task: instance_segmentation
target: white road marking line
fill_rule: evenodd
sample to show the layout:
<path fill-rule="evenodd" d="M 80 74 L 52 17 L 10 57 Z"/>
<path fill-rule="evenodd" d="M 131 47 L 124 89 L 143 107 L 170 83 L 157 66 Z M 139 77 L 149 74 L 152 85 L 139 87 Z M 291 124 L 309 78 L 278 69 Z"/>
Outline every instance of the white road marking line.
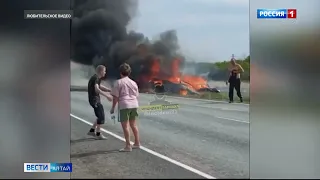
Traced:
<path fill-rule="evenodd" d="M 167 95 L 168 99 L 169 98 L 184 99 L 198 101 L 213 102 L 217 102 L 227 104 L 229 104 L 229 102 L 216 100 L 203 99 L 193 98 L 186 97 L 182 97 Z M 231 103 L 233 104 L 240 105 L 248 106 L 251 104 L 239 103 Z M 150 96 L 154 94 L 143 93 L 139 93 L 142 94 Z"/>
<path fill-rule="evenodd" d="M 215 107 L 205 106 L 200 105 L 196 104 L 191 105 L 193 106 L 202 108 L 217 109 L 215 110 L 229 111 L 233 111 L 240 112 L 249 113 L 249 110 L 232 109 L 228 108 Z M 190 107 L 190 104 L 180 103 L 175 103 L 178 104 L 185 105 L 189 105 Z"/>
<path fill-rule="evenodd" d="M 172 163 L 185 169 L 201 176 L 208 179 L 216 179 L 216 178 L 212 176 L 200 171 L 189 166 L 179 162 L 161 154 L 149 149 L 145 147 L 141 146 L 141 148 L 140 149 L 145 151 L 151 154 L 167 161 Z M 120 136 L 105 129 L 101 128 L 101 132 L 102 131 L 124 142 L 125 142 L 125 139 Z M 81 118 L 72 114 L 70 114 L 70 116 L 78 120 L 91 126 L 94 124 Z M 134 143 L 132 142 L 131 142 L 132 144 Z"/>
<path fill-rule="evenodd" d="M 243 121 L 231 118 L 222 117 L 218 116 L 214 116 L 217 118 L 226 120 L 233 121 L 237 122 L 250 124 L 251 123 L 247 121 Z"/>
<path fill-rule="evenodd" d="M 224 108 L 220 108 L 220 110 L 229 111 L 234 111 L 241 112 L 245 112 L 249 113 L 249 110 L 242 110 L 236 109 Z M 216 108 L 218 109 L 217 106 Z M 213 108 L 214 108 L 214 107 L 213 106 Z"/>

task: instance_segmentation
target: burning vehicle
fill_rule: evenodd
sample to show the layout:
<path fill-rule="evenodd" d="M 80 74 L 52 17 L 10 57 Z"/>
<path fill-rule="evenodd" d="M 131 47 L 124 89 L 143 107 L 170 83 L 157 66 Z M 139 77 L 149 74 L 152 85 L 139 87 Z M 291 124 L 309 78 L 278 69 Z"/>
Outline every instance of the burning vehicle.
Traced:
<path fill-rule="evenodd" d="M 174 81 L 166 79 L 163 80 L 159 79 L 151 79 L 149 82 L 149 89 L 143 89 L 140 91 L 145 92 L 150 92 L 150 88 L 152 93 L 155 93 L 152 91 L 164 92 L 162 93 L 173 94 L 187 95 L 190 94 L 200 94 L 204 92 L 212 92 L 219 93 L 221 92 L 217 88 L 213 88 L 208 85 L 204 79 L 200 79 L 200 81 L 194 81 L 190 83 L 180 79 L 182 78 L 176 78 L 181 80 L 175 80 Z M 181 77 L 185 78 L 185 75 Z M 142 84 L 145 82 L 139 82 Z M 198 78 L 200 77 L 196 77 L 194 78 Z"/>
<path fill-rule="evenodd" d="M 221 91 L 216 88 L 213 88 L 209 86 L 206 79 L 200 76 L 184 74 L 183 75 L 180 71 L 181 64 L 181 60 L 177 58 L 172 61 L 171 62 L 170 68 L 161 68 L 166 66 L 161 66 L 161 60 L 156 58 L 151 61 L 151 66 L 147 66 L 148 69 L 144 70 L 148 72 L 141 75 L 134 79 L 138 85 L 141 92 L 153 93 L 156 91 L 160 92 L 163 91 L 163 93 L 172 94 L 188 95 L 189 94 L 200 94 L 204 92 L 214 92 L 218 93 Z"/>

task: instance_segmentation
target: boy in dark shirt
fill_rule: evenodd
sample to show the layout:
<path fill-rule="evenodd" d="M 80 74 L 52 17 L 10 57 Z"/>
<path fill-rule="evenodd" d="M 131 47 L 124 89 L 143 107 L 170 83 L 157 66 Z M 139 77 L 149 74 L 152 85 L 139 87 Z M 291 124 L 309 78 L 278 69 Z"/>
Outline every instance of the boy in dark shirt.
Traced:
<path fill-rule="evenodd" d="M 105 76 L 106 72 L 106 67 L 102 65 L 99 65 L 96 69 L 96 74 L 93 75 L 90 79 L 88 83 L 88 94 L 89 104 L 93 107 L 95 115 L 96 115 L 97 119 L 93 125 L 88 133 L 88 135 L 94 136 L 98 139 L 105 139 L 105 138 L 100 132 L 100 126 L 105 123 L 105 115 L 103 106 L 101 103 L 100 94 L 105 97 L 111 102 L 113 97 L 105 92 L 110 92 L 110 89 L 102 85 L 101 84 L 101 79 Z"/>

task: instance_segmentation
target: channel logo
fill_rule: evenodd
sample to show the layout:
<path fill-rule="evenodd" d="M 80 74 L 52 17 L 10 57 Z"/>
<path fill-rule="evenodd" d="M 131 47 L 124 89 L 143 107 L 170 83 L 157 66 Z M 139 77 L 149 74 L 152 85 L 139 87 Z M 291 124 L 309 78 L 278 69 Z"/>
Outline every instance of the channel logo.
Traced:
<path fill-rule="evenodd" d="M 297 17 L 297 10 L 295 9 L 257 9 L 257 18 L 260 19 L 296 19 Z"/>
<path fill-rule="evenodd" d="M 24 163 L 24 172 L 72 172 L 72 163 Z"/>

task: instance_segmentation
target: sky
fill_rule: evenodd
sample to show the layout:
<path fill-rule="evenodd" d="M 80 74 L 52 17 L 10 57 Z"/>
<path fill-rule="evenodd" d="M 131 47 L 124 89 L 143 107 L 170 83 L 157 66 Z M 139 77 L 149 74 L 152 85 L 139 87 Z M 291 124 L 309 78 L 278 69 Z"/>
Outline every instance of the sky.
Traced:
<path fill-rule="evenodd" d="M 135 17 L 129 27 L 136 31 L 141 32 L 150 38 L 154 37 L 164 31 L 172 29 L 176 29 L 182 52 L 186 57 L 193 61 L 202 62 L 213 62 L 229 60 L 233 54 L 239 58 L 249 55 L 249 0 L 178 0 L 174 1 L 170 0 L 139 0 L 138 14 Z"/>

